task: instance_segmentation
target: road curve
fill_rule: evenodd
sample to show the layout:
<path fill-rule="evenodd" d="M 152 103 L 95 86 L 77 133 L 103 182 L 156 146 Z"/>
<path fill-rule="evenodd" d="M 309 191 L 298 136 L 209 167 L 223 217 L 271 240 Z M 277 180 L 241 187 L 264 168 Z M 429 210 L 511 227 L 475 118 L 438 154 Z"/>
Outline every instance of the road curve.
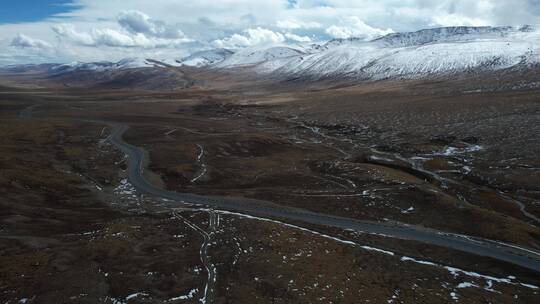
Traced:
<path fill-rule="evenodd" d="M 128 179 L 139 192 L 153 197 L 196 204 L 205 205 L 225 210 L 258 216 L 282 218 L 309 223 L 376 234 L 382 234 L 389 237 L 406 240 L 412 240 L 453 249 L 510 263 L 532 270 L 540 272 L 540 253 L 530 250 L 483 239 L 461 236 L 442 232 L 426 228 L 396 223 L 385 223 L 359 220 L 311 212 L 306 210 L 282 206 L 265 201 L 241 198 L 206 196 L 168 191 L 157 187 L 148 182 L 143 175 L 145 168 L 145 152 L 142 148 L 134 146 L 125 142 L 122 137 L 124 133 L 129 127 L 125 124 L 113 123 L 107 123 L 112 127 L 112 131 L 107 140 L 129 156 L 128 169 Z"/>

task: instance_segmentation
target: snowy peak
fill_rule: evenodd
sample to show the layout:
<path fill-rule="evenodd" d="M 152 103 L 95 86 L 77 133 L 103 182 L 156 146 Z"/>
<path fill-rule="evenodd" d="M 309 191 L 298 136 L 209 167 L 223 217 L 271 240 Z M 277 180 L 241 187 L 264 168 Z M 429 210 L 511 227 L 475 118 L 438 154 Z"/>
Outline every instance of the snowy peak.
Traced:
<path fill-rule="evenodd" d="M 263 75 L 270 75 L 272 79 L 303 79 L 307 80 L 338 79 L 372 80 L 394 78 L 422 78 L 480 71 L 493 71 L 510 68 L 526 69 L 540 66 L 540 32 L 533 26 L 511 27 L 450 27 L 429 29 L 406 33 L 394 33 L 368 42 L 360 38 L 334 39 L 324 44 L 270 45 L 245 48 L 234 52 L 226 49 L 215 49 L 196 52 L 179 60 L 163 60 L 136 58 L 129 58 L 116 62 L 73 63 L 58 65 L 48 65 L 38 69 L 46 71 L 51 75 L 61 75 L 72 72 L 87 71 L 110 73 L 120 70 L 159 67 L 190 66 L 201 68 L 208 68 L 216 71 L 221 69 L 240 68 Z M 31 70 L 33 67 L 19 67 L 19 71 Z M 166 73 L 172 71 L 163 71 L 155 69 L 153 73 Z"/>
<path fill-rule="evenodd" d="M 187 66 L 200 67 L 204 67 L 210 65 L 219 63 L 225 60 L 231 56 L 233 52 L 227 49 L 220 48 L 222 49 L 217 49 L 201 51 L 192 54 L 192 55 L 185 57 L 178 61 L 179 64 Z"/>
<path fill-rule="evenodd" d="M 228 67 L 243 66 L 247 66 L 259 64 L 265 62 L 298 56 L 304 54 L 302 50 L 295 48 L 291 46 L 270 46 L 272 47 L 248 48 L 239 51 L 235 53 L 227 59 L 217 65 L 217 67 L 224 68 Z"/>
<path fill-rule="evenodd" d="M 458 27 L 446 27 L 422 30 L 414 32 L 398 33 L 392 33 L 373 41 L 383 43 L 388 46 L 398 47 L 402 47 L 422 45 L 432 43 L 467 41 L 482 39 L 494 39 L 492 40 L 503 38 L 519 32 L 530 32 L 534 30 L 532 26 L 525 26 L 518 28 L 508 26 L 504 27 L 471 27 L 462 26 Z"/>
<path fill-rule="evenodd" d="M 322 46 L 323 51 L 324 50 L 345 45 L 348 45 L 363 44 L 367 43 L 364 39 L 352 37 L 353 38 L 339 38 L 333 39 L 329 41 Z"/>
<path fill-rule="evenodd" d="M 125 58 L 117 62 L 102 61 L 98 62 L 91 62 L 87 63 L 83 62 L 71 62 L 73 63 L 54 65 L 49 68 L 49 73 L 53 75 L 58 75 L 73 72 L 103 72 L 117 70 L 122 70 L 142 68 L 153 67 L 161 67 L 170 66 L 170 64 L 166 62 L 157 60 L 133 57 L 131 58 Z"/>
<path fill-rule="evenodd" d="M 454 27 L 431 29 L 408 33 L 391 34 L 372 41 L 367 41 L 356 38 L 331 40 L 315 52 L 288 51 L 287 55 L 271 57 L 265 55 L 274 50 L 270 48 L 257 50 L 258 60 L 248 60 L 246 54 L 251 55 L 252 50 L 243 50 L 231 58 L 242 56 L 243 60 L 252 64 L 249 68 L 260 74 L 272 74 L 273 78 L 292 79 L 343 79 L 372 80 L 394 78 L 422 78 L 478 71 L 492 71 L 516 67 L 527 68 L 540 64 L 540 33 L 530 26 L 518 27 Z"/>
<path fill-rule="evenodd" d="M 141 67 L 150 66 L 147 61 L 143 59 L 133 58 L 127 58 L 119 61 L 115 63 L 106 61 L 85 63 L 86 62 L 75 62 L 64 64 L 54 66 L 50 69 L 52 73 L 57 73 L 61 74 L 69 72 L 80 71 L 104 71 L 114 69 L 124 69 Z"/>
<path fill-rule="evenodd" d="M 333 39 L 322 45 L 322 49 L 329 49 L 335 47 L 364 45 L 370 43 L 376 43 L 388 47 L 401 47 L 418 46 L 433 43 L 458 42 L 463 42 L 477 40 L 495 40 L 511 36 L 516 34 L 533 32 L 535 28 L 527 24 L 526 26 L 516 27 L 507 26 L 503 27 L 469 27 L 465 26 L 451 27 L 445 27 L 429 29 L 425 29 L 414 32 L 406 32 L 392 33 L 376 39 L 369 41 L 359 38 L 341 38 Z"/>
<path fill-rule="evenodd" d="M 71 62 L 73 63 L 61 64 L 52 66 L 49 70 L 51 74 L 62 74 L 77 71 L 102 71 L 108 69 L 114 64 L 110 62 L 94 62 L 90 63 L 78 62 Z"/>
<path fill-rule="evenodd" d="M 148 59 L 138 58 L 139 57 L 135 57 L 133 58 L 126 58 L 119 61 L 118 62 L 113 64 L 112 67 L 116 69 L 127 69 L 136 68 L 151 67 L 155 65 L 155 63 Z"/>

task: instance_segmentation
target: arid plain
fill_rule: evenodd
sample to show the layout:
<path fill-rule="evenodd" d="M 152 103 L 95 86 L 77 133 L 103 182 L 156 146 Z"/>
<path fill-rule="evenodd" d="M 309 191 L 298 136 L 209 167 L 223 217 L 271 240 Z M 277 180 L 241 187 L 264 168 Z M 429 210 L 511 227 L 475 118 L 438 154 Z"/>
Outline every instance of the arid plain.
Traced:
<path fill-rule="evenodd" d="M 106 140 L 112 131 L 108 121 L 130 126 L 123 138 L 128 143 L 146 149 L 148 162 L 144 177 L 154 185 L 176 192 L 258 199 L 323 214 L 384 223 L 397 223 L 540 250 L 540 92 L 526 89 L 473 90 L 477 82 L 442 79 L 437 81 L 389 80 L 352 85 L 287 83 L 280 85 L 250 82 L 247 75 L 234 82 L 226 76 L 184 72 L 176 72 L 195 84 L 180 90 L 131 90 L 105 86 L 75 88 L 30 77 L 3 75 L 0 79 L 0 115 L 1 121 L 0 188 L 0 301 L 13 304 L 25 298 L 36 303 L 199 303 L 201 299 L 219 303 L 450 303 L 533 303 L 539 300 L 540 282 L 538 272 L 506 262 L 420 242 L 323 226 L 276 217 L 261 217 L 139 195 L 126 178 L 126 156 Z"/>

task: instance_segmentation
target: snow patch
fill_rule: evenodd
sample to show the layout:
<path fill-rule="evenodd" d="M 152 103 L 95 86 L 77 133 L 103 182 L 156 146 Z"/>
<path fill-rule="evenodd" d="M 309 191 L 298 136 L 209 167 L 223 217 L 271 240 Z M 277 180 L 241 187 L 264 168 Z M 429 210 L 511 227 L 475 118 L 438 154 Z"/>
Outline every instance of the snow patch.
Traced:
<path fill-rule="evenodd" d="M 461 289 L 464 288 L 479 287 L 478 285 L 468 282 L 463 282 L 459 284 L 458 284 L 457 288 Z"/>
<path fill-rule="evenodd" d="M 167 302 L 171 302 L 181 300 L 185 300 L 192 299 L 199 290 L 197 289 L 199 288 L 193 288 L 195 289 L 191 289 L 187 294 L 176 297 L 171 298 L 166 301 Z"/>
<path fill-rule="evenodd" d="M 136 192 L 136 190 L 132 184 L 126 179 L 122 179 L 119 184 L 113 191 L 115 194 L 123 196 L 128 196 L 132 198 L 136 198 L 137 197 Z"/>
<path fill-rule="evenodd" d="M 132 299 L 136 298 L 140 296 L 148 296 L 148 294 L 143 292 L 137 292 L 139 293 L 134 293 L 129 295 L 124 299 L 127 301 L 128 301 Z"/>

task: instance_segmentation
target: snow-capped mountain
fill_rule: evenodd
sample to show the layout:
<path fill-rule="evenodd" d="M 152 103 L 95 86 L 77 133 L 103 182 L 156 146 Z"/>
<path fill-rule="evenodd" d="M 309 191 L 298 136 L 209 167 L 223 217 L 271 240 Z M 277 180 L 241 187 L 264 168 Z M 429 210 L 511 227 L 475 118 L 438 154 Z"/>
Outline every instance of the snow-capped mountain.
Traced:
<path fill-rule="evenodd" d="M 55 75 L 60 74 L 64 74 L 72 72 L 103 72 L 119 70 L 124 70 L 141 68 L 162 67 L 164 66 L 179 65 L 175 60 L 158 60 L 133 57 L 131 58 L 125 58 L 117 62 L 113 62 L 105 61 L 84 63 L 86 62 L 75 62 L 64 64 L 54 65 L 49 68 L 49 73 Z"/>
<path fill-rule="evenodd" d="M 304 54 L 306 54 L 300 48 L 296 48 L 292 46 L 280 45 L 275 46 L 247 48 L 238 51 L 225 60 L 215 65 L 215 67 L 222 68 L 226 68 L 244 66 L 250 66 L 258 64 L 278 61 L 289 58 L 295 58 Z"/>
<path fill-rule="evenodd" d="M 261 74 L 290 78 L 320 79 L 344 77 L 362 79 L 379 79 L 397 77 L 422 77 L 441 74 L 449 74 L 482 69 L 498 70 L 515 66 L 540 63 L 540 33 L 530 26 L 518 27 L 452 27 L 423 30 L 415 32 L 390 34 L 372 41 L 365 41 L 356 38 L 332 40 L 317 47 L 304 48 L 295 46 L 275 46 L 244 49 L 212 67 L 222 69 L 244 67 Z"/>
<path fill-rule="evenodd" d="M 237 50 L 217 49 L 200 51 L 181 59 L 162 60 L 138 58 L 129 58 L 116 62 L 73 63 L 67 64 L 36 65 L 34 69 L 39 70 L 46 69 L 49 75 L 64 75 L 77 72 L 105 74 L 120 71 L 151 69 L 155 73 L 164 73 L 168 71 L 151 68 L 160 67 L 176 67 L 189 66 L 216 72 L 238 69 L 259 74 L 273 80 L 287 80 L 296 79 L 310 81 L 333 79 L 374 80 L 392 78 L 419 78 L 479 71 L 495 71 L 510 68 L 528 69 L 532 67 L 540 67 L 540 31 L 531 25 L 520 27 L 449 27 L 429 29 L 406 33 L 394 33 L 370 41 L 366 41 L 358 38 L 336 39 L 320 44 L 275 45 L 252 47 Z M 32 67 L 11 67 L 11 71 L 20 71 L 32 70 Z"/>
<path fill-rule="evenodd" d="M 146 60 L 137 58 L 127 58 L 121 60 L 117 62 L 110 62 L 106 61 L 85 63 L 86 62 L 74 62 L 65 64 L 61 64 L 53 66 L 49 69 L 49 73 L 54 75 L 63 74 L 79 71 L 88 71 L 103 72 L 111 70 L 122 69 L 127 69 L 145 67 L 150 67 L 154 65 L 148 63 Z"/>
<path fill-rule="evenodd" d="M 211 50 L 206 50 L 197 52 L 192 54 L 177 61 L 178 64 L 188 66 L 199 67 L 203 67 L 219 63 L 225 60 L 231 56 L 233 52 L 227 49 L 215 49 Z"/>
<path fill-rule="evenodd" d="M 400 33 L 393 33 L 374 40 L 374 42 L 382 43 L 387 46 L 398 47 L 403 47 L 436 43 L 460 42 L 489 39 L 494 40 L 508 38 L 516 34 L 533 32 L 535 30 L 530 26 L 524 26 L 517 28 L 508 26 L 504 27 L 468 27 L 462 26 L 460 27 L 447 27 L 431 29 L 426 29 L 414 32 Z"/>

